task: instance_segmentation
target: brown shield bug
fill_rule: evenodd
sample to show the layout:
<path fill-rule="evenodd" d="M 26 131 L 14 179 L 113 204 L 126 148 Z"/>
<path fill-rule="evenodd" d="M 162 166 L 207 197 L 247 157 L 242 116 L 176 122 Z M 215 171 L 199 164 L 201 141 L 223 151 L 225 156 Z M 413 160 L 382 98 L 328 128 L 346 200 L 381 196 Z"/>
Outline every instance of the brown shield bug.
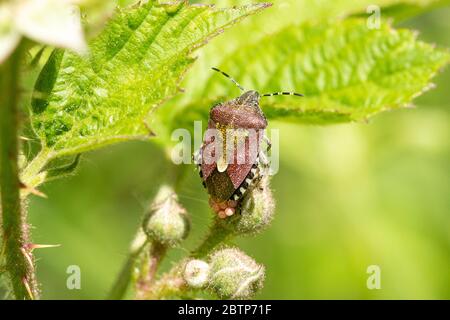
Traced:
<path fill-rule="evenodd" d="M 270 142 L 266 136 L 264 131 L 267 126 L 267 120 L 259 105 L 260 97 L 287 95 L 303 96 L 302 94 L 291 92 L 281 92 L 266 94 L 261 94 L 254 90 L 247 91 L 236 81 L 224 72 L 216 68 L 211 68 L 229 79 L 244 93 L 233 100 L 218 104 L 211 109 L 208 124 L 208 128 L 202 145 L 195 158 L 203 184 L 210 196 L 210 205 L 220 218 L 232 216 L 239 207 L 244 195 L 256 186 L 262 175 L 269 164 L 262 146 L 263 140 L 268 144 L 267 152 L 270 148 Z"/>

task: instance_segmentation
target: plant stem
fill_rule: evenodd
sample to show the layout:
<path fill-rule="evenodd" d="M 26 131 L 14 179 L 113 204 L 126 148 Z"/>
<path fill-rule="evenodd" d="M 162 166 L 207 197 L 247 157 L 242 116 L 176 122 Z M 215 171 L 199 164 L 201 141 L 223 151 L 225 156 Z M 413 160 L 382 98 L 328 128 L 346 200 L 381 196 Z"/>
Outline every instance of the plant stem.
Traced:
<path fill-rule="evenodd" d="M 45 177 L 41 174 L 41 171 L 50 160 L 53 156 L 50 151 L 50 150 L 43 148 L 32 160 L 23 170 L 21 173 L 21 181 L 29 188 L 34 188 L 36 187 L 45 181 Z M 22 193 L 22 197 L 26 197 L 27 195 L 26 193 Z"/>
<path fill-rule="evenodd" d="M 186 260 L 183 260 L 176 265 L 169 271 L 162 276 L 151 288 L 151 290 L 147 291 L 143 297 L 144 299 L 149 300 L 156 300 L 173 296 L 179 296 L 185 293 L 189 289 L 186 284 L 182 276 L 183 268 L 185 264 Z"/>
<path fill-rule="evenodd" d="M 128 257 L 108 296 L 108 300 L 118 300 L 123 299 L 132 279 L 132 274 L 139 260 L 142 259 L 139 273 L 139 277 L 136 281 L 137 295 L 138 298 L 142 298 L 148 290 L 153 280 L 160 262 L 166 253 L 167 247 L 159 243 L 150 243 L 142 231 L 137 233 Z M 147 248 L 149 250 L 143 260 L 142 255 Z"/>
<path fill-rule="evenodd" d="M 18 141 L 19 119 L 18 103 L 19 99 L 19 84 L 20 64 L 23 51 L 23 43 L 21 43 L 10 57 L 0 67 L 0 178 L 3 238 L 5 248 L 6 268 L 11 280 L 14 293 L 17 299 L 33 299 L 37 297 L 38 292 L 34 272 L 34 266 L 32 254 L 27 248 L 29 241 L 28 226 L 25 220 L 25 214 L 21 209 L 19 172 L 18 165 Z"/>
<path fill-rule="evenodd" d="M 139 292 L 151 291 L 150 287 L 156 275 L 157 269 L 167 250 L 168 249 L 160 244 L 153 244 L 148 252 L 143 251 L 148 247 L 148 243 L 140 227 L 138 231 L 127 259 L 109 294 L 108 299 L 118 300 L 123 298 L 132 279 L 132 273 L 138 259 L 145 253 L 147 254 L 146 269 L 145 267 L 140 269 L 140 276 L 136 283 L 137 296 L 141 298 L 147 295 Z M 167 164 L 169 168 L 164 170 L 169 173 L 168 182 L 176 191 L 180 186 L 181 182 L 186 172 L 186 167 L 173 165 L 168 155 L 169 151 L 165 149 L 167 157 Z M 138 281 L 144 281 L 140 285 Z M 146 287 L 144 290 L 143 286 L 144 282 Z M 141 280 L 145 278 L 147 280 Z"/>
<path fill-rule="evenodd" d="M 139 299 L 143 299 L 146 295 L 146 293 L 150 291 L 159 265 L 164 257 L 168 247 L 160 243 L 155 241 L 150 244 L 150 246 L 147 257 L 143 261 L 142 269 L 140 273 L 140 277 L 136 280 L 136 297 Z"/>
<path fill-rule="evenodd" d="M 133 241 L 130 251 L 129 255 L 118 276 L 109 294 L 107 299 L 112 300 L 118 300 L 123 299 L 125 295 L 132 277 L 133 270 L 136 262 L 145 247 L 147 247 L 147 241 L 146 237 L 142 232 L 138 232 Z"/>
<path fill-rule="evenodd" d="M 172 296 L 180 296 L 187 293 L 190 289 L 185 282 L 182 275 L 185 264 L 187 260 L 184 259 L 173 267 L 157 281 L 145 295 L 145 299 L 160 299 Z M 214 220 L 214 221 L 210 228 L 207 236 L 197 248 L 190 254 L 190 258 L 203 259 L 217 247 L 217 246 L 233 237 L 233 234 L 230 230 L 223 228 L 218 220 Z"/>
<path fill-rule="evenodd" d="M 219 222 L 216 218 L 210 228 L 207 236 L 197 248 L 191 253 L 191 257 L 198 258 L 202 258 L 206 256 L 215 248 L 220 244 L 230 239 L 234 235 L 231 231 L 222 227 Z"/>

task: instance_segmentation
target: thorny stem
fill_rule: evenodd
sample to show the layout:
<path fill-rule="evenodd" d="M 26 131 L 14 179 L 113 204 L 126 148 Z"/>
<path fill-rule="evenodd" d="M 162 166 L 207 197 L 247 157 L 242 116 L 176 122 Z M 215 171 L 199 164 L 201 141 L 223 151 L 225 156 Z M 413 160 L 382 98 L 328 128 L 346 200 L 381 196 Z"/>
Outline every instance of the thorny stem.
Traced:
<path fill-rule="evenodd" d="M 6 263 L 6 269 L 10 277 L 15 297 L 20 300 L 37 298 L 38 292 L 34 271 L 34 262 L 31 252 L 27 247 L 29 237 L 27 224 L 25 220 L 25 214 L 22 210 L 21 206 L 20 191 L 21 183 L 19 179 L 18 158 L 18 145 L 19 115 L 18 107 L 19 97 L 19 82 L 20 64 L 24 47 L 23 41 L 15 51 L 0 67 L 0 179 L 3 237 Z"/>

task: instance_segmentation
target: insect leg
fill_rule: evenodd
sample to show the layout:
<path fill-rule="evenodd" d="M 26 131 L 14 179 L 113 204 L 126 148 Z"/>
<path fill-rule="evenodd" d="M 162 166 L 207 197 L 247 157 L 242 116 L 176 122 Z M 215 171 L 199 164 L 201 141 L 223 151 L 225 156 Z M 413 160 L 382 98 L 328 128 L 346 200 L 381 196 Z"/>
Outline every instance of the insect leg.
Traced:
<path fill-rule="evenodd" d="M 268 147 L 267 146 L 267 151 L 270 151 L 272 146 L 272 144 L 270 140 L 267 136 L 267 135 L 264 134 L 263 137 L 263 139 L 266 143 Z"/>
<path fill-rule="evenodd" d="M 265 151 L 261 151 L 259 154 L 260 162 L 263 167 L 268 167 L 270 164 L 270 162 L 267 155 L 266 156 Z"/>
<path fill-rule="evenodd" d="M 200 148 L 194 152 L 192 156 L 192 160 L 194 163 L 195 164 L 199 166 L 202 162 L 202 150 L 204 146 L 204 144 L 201 144 Z"/>

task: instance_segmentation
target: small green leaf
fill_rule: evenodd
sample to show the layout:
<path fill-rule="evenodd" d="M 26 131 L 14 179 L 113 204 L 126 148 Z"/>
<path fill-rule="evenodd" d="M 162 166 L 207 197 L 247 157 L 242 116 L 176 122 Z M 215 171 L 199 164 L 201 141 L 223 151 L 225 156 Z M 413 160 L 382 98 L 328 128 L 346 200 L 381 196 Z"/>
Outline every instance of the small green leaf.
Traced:
<path fill-rule="evenodd" d="M 430 80 L 450 59 L 449 53 L 417 40 L 415 33 L 407 30 L 396 30 L 386 23 L 382 23 L 380 29 L 368 29 L 365 20 L 350 19 L 339 22 L 290 26 L 251 45 L 245 46 L 227 57 L 219 67 L 235 77 L 245 88 L 258 90 L 262 93 L 281 91 L 296 91 L 304 94 L 305 98 L 291 97 L 282 97 L 262 98 L 261 104 L 267 118 L 310 124 L 327 124 L 363 120 L 383 111 L 404 107 L 430 86 Z M 211 72 L 209 79 L 203 83 L 203 90 L 198 93 L 197 97 L 223 97 L 232 98 L 239 93 L 227 80 Z M 211 107 L 200 100 L 193 100 L 175 117 L 174 126 L 193 120 L 185 115 L 192 115 L 197 118 Z"/>
<path fill-rule="evenodd" d="M 77 154 L 71 162 L 66 164 L 62 166 L 47 169 L 46 181 L 54 180 L 68 176 L 73 174 L 76 170 L 80 161 L 81 154 Z"/>
<path fill-rule="evenodd" d="M 182 76 L 194 61 L 190 54 L 233 23 L 268 6 L 267 3 L 227 9 L 217 9 L 211 6 L 189 5 L 184 1 L 162 4 L 157 1 L 150 1 L 144 5 L 123 9 L 118 9 L 115 15 L 100 34 L 89 43 L 90 55 L 82 57 L 69 52 L 55 51 L 44 68 L 36 84 L 32 106 L 32 125 L 42 141 L 44 149 L 50 150 L 49 154 L 53 157 L 84 152 L 113 142 L 134 139 L 145 139 L 149 137 L 149 129 L 143 119 L 161 103 L 176 94 Z"/>

